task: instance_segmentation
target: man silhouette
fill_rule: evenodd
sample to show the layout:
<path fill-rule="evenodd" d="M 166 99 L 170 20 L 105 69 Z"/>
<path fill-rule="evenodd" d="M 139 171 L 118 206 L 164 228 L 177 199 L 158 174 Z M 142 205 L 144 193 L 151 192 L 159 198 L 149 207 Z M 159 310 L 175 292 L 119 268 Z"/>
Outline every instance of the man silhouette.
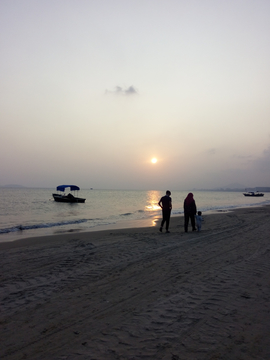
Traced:
<path fill-rule="evenodd" d="M 170 218 L 172 206 L 172 201 L 171 196 L 170 198 L 171 193 L 168 189 L 166 192 L 166 195 L 161 198 L 158 204 L 162 209 L 162 213 L 163 217 L 159 231 L 162 232 L 163 226 L 166 221 L 166 233 L 169 233 L 169 228 Z"/>

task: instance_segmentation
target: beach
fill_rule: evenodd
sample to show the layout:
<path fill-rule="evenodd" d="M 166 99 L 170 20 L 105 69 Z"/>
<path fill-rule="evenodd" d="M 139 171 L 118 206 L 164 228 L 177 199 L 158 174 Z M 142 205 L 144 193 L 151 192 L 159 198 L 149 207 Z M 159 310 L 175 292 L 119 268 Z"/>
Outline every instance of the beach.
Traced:
<path fill-rule="evenodd" d="M 70 360 L 117 360 L 154 359 L 177 360 L 197 360 L 270 359 L 270 240 L 270 205 L 238 209 L 205 215 L 201 232 L 183 232 L 183 217 L 171 217 L 170 234 L 158 232 L 160 221 L 153 227 L 85 232 L 72 232 L 65 234 L 25 239 L 0 244 L 1 270 L 0 286 L 1 302 L 1 343 L 0 358 L 7 360 L 31 359 Z"/>

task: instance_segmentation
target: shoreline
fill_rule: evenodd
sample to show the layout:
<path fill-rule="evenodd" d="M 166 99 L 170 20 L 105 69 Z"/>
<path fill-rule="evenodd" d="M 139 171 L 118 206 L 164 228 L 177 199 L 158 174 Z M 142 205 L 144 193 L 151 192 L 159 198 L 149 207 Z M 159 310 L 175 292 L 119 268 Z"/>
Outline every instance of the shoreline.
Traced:
<path fill-rule="evenodd" d="M 40 238 L 58 237 L 68 236 L 72 234 L 78 234 L 93 233 L 106 232 L 115 230 L 126 229 L 131 229 L 150 228 L 155 226 L 155 222 L 159 220 L 159 216 L 141 220 L 126 220 L 120 221 L 116 223 L 105 225 L 100 225 L 90 228 L 84 230 L 76 228 L 68 230 L 63 230 L 59 227 L 57 230 L 53 229 L 46 229 L 48 233 L 42 234 L 44 233 L 44 229 L 31 230 L 32 235 L 27 234 L 23 234 L 24 229 L 20 234 L 21 236 L 20 238 L 19 235 L 13 233 L 9 234 L 4 234 L 5 240 L 1 240 L 0 236 L 0 250 L 3 243 L 4 244 L 11 244 L 17 242 L 22 242 L 27 241 L 31 239 L 36 242 Z"/>
<path fill-rule="evenodd" d="M 161 360 L 243 359 L 248 360 L 269 358 L 270 350 L 268 335 L 270 328 L 270 294 L 269 281 L 270 263 L 269 224 L 270 205 L 205 215 L 202 231 L 184 233 L 183 224 L 181 217 L 171 217 L 170 234 L 158 232 L 158 227 L 150 227 L 74 233 L 25 239 L 21 241 L 0 244 L 0 259 L 2 268 L 0 280 L 1 311 L 0 316 L 2 346 L 0 350 L 0 357 L 9 360 L 25 359 L 46 360 L 52 359 L 83 360 L 92 358 L 97 360 L 136 359 L 147 358 Z"/>
<path fill-rule="evenodd" d="M 79 233 L 79 234 L 106 231 L 125 229 L 130 229 L 151 228 L 157 226 L 156 224 L 161 221 L 162 217 L 161 213 L 157 214 L 150 217 L 144 219 L 130 220 L 124 220 L 109 224 L 105 225 L 98 225 L 94 227 L 86 229 L 76 229 L 62 230 L 60 227 L 56 230 L 52 228 L 40 229 L 36 229 L 30 230 L 32 234 L 25 233 L 26 231 L 29 232 L 29 230 L 22 230 L 20 234 L 16 233 L 0 234 L 0 250 L 6 247 L 6 245 L 1 245 L 2 244 L 20 242 L 26 241 L 30 243 L 30 239 L 47 238 L 53 236 L 62 236 L 70 234 L 74 234 Z M 238 209 L 260 207 L 269 205 L 253 205 L 251 206 L 230 208 L 226 209 L 204 211 L 203 216 L 214 214 L 219 214 L 234 211 Z M 171 215 L 171 223 L 173 218 L 183 218 L 184 214 L 175 214 Z"/>
<path fill-rule="evenodd" d="M 156 216 L 151 218 L 140 220 L 125 220 L 114 224 L 97 226 L 97 227 L 84 230 L 77 229 L 64 231 L 59 230 L 51 234 L 26 236 L 18 239 L 4 241 L 0 241 L 0 250 L 35 245 L 54 243 L 58 241 L 61 242 L 67 241 L 75 236 L 78 236 L 83 238 L 92 237 L 96 238 L 106 236 L 111 233 L 121 231 L 126 232 L 130 231 L 131 233 L 143 231 L 151 232 L 154 231 L 158 232 L 162 216 Z M 180 214 L 171 216 L 170 223 L 170 229 L 174 228 L 175 230 L 179 231 L 179 228 L 182 228 L 184 233 L 184 225 L 183 221 L 184 214 Z M 204 218 L 211 215 L 218 214 L 225 214 L 234 210 L 216 210 L 214 211 L 210 211 L 203 215 Z"/>

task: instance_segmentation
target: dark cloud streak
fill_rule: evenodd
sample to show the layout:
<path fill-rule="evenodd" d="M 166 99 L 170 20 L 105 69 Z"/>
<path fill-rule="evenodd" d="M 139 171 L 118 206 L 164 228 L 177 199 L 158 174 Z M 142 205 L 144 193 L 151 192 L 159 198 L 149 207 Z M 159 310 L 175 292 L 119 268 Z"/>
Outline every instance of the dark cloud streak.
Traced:
<path fill-rule="evenodd" d="M 121 86 L 116 86 L 114 90 L 110 91 L 111 90 L 107 90 L 106 89 L 105 94 L 117 94 L 127 96 L 133 95 L 137 95 L 138 93 L 138 92 L 134 86 L 132 85 L 126 88 L 120 87 Z"/>

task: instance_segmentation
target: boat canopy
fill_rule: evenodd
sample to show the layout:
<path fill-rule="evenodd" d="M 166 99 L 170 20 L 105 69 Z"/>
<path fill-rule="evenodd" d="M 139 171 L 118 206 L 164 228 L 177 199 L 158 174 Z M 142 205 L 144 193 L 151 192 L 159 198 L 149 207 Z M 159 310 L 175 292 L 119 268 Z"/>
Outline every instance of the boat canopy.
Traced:
<path fill-rule="evenodd" d="M 80 188 L 78 186 L 74 185 L 61 185 L 57 186 L 57 191 L 61 191 L 64 192 L 66 188 L 70 188 L 71 191 L 80 190 Z"/>

